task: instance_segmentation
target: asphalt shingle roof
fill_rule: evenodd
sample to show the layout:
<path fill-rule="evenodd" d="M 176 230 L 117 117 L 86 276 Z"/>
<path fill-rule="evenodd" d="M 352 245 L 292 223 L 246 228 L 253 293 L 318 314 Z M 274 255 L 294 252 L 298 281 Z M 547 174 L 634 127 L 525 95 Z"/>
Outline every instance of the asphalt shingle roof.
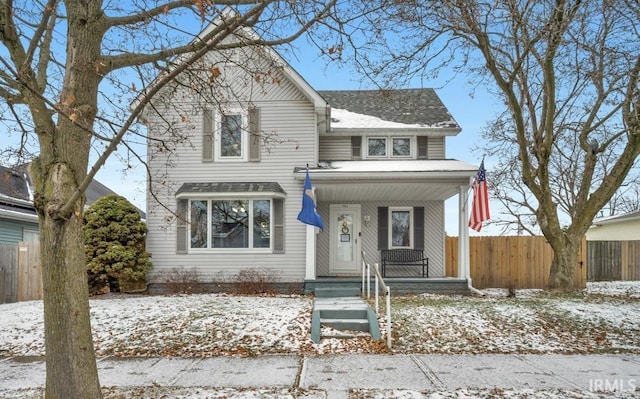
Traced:
<path fill-rule="evenodd" d="M 439 127 L 460 128 L 434 90 L 430 88 L 418 89 L 376 90 L 355 90 L 317 91 L 334 109 L 344 109 L 355 113 L 374 116 L 387 121 L 409 124 L 419 124 L 428 126 L 441 125 Z"/>
<path fill-rule="evenodd" d="M 13 210 L 27 214 L 35 214 L 33 206 L 28 207 L 5 203 L 10 201 L 3 201 L 2 196 L 12 199 L 27 201 L 32 201 L 30 194 L 29 187 L 33 186 L 27 172 L 28 164 L 22 164 L 11 168 L 0 166 L 0 205 L 5 207 L 0 207 L 0 209 L 10 209 L 6 207 L 9 207 Z M 107 195 L 116 194 L 116 193 L 95 179 L 89 185 L 85 191 L 86 205 L 89 206 L 99 199 Z M 144 219 L 145 215 L 143 210 L 138 211 Z"/>

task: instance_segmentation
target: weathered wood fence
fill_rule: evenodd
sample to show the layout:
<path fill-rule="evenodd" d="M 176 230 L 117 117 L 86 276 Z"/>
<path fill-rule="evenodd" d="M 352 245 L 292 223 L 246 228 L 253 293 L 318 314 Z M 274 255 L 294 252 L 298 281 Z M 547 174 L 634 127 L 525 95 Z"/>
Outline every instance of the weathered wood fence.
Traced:
<path fill-rule="evenodd" d="M 482 237 L 470 237 L 470 270 L 475 288 L 547 288 L 548 279 L 553 253 L 545 238 L 540 236 L 514 236 Z M 583 241 L 581 253 L 574 272 L 574 281 L 577 288 L 584 288 L 587 281 L 610 280 L 640 280 L 640 241 Z M 39 244 L 23 242 L 19 244 L 0 244 L 0 303 L 4 303 L 42 299 L 42 285 L 39 255 Z M 457 277 L 458 237 L 447 237 L 445 248 L 446 276 Z"/>
<path fill-rule="evenodd" d="M 589 263 L 588 276 L 589 281 L 618 280 L 640 280 L 640 241 L 589 241 L 587 246 Z"/>
<path fill-rule="evenodd" d="M 470 272 L 474 287 L 481 289 L 486 288 L 547 288 L 551 262 L 553 258 L 553 251 L 543 236 L 509 236 L 487 237 L 470 237 Z M 458 237 L 447 237 L 445 248 L 446 275 L 452 277 L 457 276 L 458 253 Z M 587 260 L 586 239 L 583 239 L 581 252 L 574 271 L 574 283 L 576 288 L 586 288 L 587 274 Z"/>
<path fill-rule="evenodd" d="M 18 244 L 0 244 L 0 303 L 8 303 L 21 301 L 36 300 L 42 299 L 42 284 L 41 271 L 39 257 L 39 243 L 35 242 L 22 242 Z"/>

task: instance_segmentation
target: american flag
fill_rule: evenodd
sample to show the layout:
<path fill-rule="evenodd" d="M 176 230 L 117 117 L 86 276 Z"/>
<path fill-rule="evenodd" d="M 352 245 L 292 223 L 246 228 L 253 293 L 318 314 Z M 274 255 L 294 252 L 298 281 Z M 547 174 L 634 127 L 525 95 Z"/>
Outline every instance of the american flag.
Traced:
<path fill-rule="evenodd" d="M 481 230 L 483 221 L 490 219 L 489 208 L 489 201 L 487 184 L 486 179 L 486 171 L 484 167 L 484 159 L 480 165 L 479 169 L 472 185 L 473 193 L 473 198 L 468 226 L 474 230 L 479 231 Z"/>

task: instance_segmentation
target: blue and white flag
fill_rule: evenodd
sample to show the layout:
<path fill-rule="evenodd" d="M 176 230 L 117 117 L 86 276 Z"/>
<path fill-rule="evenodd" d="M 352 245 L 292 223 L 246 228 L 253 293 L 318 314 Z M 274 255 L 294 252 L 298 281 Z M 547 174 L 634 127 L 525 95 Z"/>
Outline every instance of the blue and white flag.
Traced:
<path fill-rule="evenodd" d="M 310 179 L 309 173 L 307 168 L 302 198 L 302 208 L 297 218 L 297 219 L 306 224 L 315 226 L 323 230 L 323 223 L 321 217 L 317 212 L 314 191 Z"/>

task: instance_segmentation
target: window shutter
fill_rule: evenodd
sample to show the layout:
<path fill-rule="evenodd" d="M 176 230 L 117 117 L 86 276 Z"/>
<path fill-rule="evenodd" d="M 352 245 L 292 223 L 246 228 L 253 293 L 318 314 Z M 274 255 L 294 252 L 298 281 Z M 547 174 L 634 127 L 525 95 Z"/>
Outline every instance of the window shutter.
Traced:
<path fill-rule="evenodd" d="M 424 249 L 425 230 L 424 227 L 424 207 L 414 207 L 413 211 L 414 221 L 414 232 L 413 236 L 414 238 L 414 242 L 413 249 Z"/>
<path fill-rule="evenodd" d="M 428 137 L 426 136 L 418 136 L 417 139 L 417 158 L 420 159 L 428 159 Z"/>
<path fill-rule="evenodd" d="M 209 109 L 205 109 L 203 112 L 203 127 L 202 146 L 203 144 L 202 153 L 202 161 L 213 161 L 214 157 L 214 140 L 213 117 L 213 110 Z"/>
<path fill-rule="evenodd" d="M 273 224 L 274 228 L 273 247 L 273 253 L 285 253 L 284 238 L 284 200 L 280 198 L 273 198 Z"/>
<path fill-rule="evenodd" d="M 187 233 L 188 229 L 187 216 L 187 212 L 188 200 L 184 199 L 179 199 L 177 203 L 176 215 L 177 217 L 176 253 L 180 254 L 184 254 L 188 252 L 187 245 Z"/>
<path fill-rule="evenodd" d="M 388 249 L 388 218 L 389 220 L 388 211 L 388 207 L 378 207 L 378 250 Z"/>
<path fill-rule="evenodd" d="M 362 137 L 360 136 L 351 136 L 352 160 L 353 159 L 361 159 Z"/>
<path fill-rule="evenodd" d="M 261 154 L 260 153 L 261 148 L 260 131 L 260 108 L 251 108 L 248 110 L 249 128 L 249 161 L 254 162 L 259 162 Z"/>

